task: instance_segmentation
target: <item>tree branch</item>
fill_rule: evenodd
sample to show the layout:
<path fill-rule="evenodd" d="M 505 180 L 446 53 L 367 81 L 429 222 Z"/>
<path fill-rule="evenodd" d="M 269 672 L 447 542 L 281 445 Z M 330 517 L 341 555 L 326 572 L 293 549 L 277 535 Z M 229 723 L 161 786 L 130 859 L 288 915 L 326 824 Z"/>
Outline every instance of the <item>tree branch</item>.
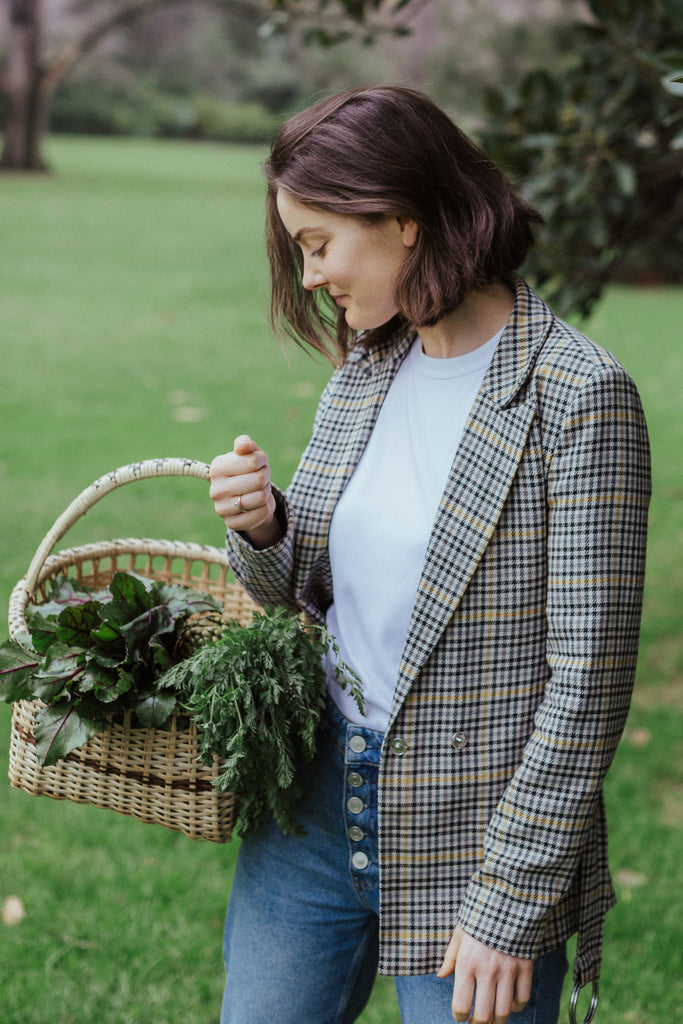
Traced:
<path fill-rule="evenodd" d="M 382 0 L 354 3 L 348 0 L 298 0 L 271 0 L 270 20 L 281 29 L 288 29 L 292 27 L 318 28 L 330 32 L 352 31 L 356 29 L 370 36 L 390 33 L 398 28 L 407 28 L 409 24 L 432 0 Z M 399 24 L 398 19 L 399 14 L 403 21 Z"/>
<path fill-rule="evenodd" d="M 171 7 L 183 4 L 188 5 L 192 0 L 129 0 L 93 24 L 78 37 L 67 43 L 56 58 L 45 68 L 44 77 L 45 88 L 53 88 L 62 77 L 76 61 L 96 48 L 101 41 L 114 30 L 126 27 L 145 15 L 163 7 Z M 240 8 L 254 6 L 239 0 L 198 0 L 202 5 L 213 6 L 236 10 Z M 84 4 L 78 8 L 89 6 Z"/>
<path fill-rule="evenodd" d="M 265 23 L 270 16 L 282 16 L 289 24 L 317 24 L 321 27 L 338 31 L 349 26 L 349 13 L 344 0 L 338 0 L 337 4 L 330 4 L 328 0 L 267 0 L 128 0 L 93 24 L 77 38 L 67 43 L 56 58 L 44 68 L 43 87 L 51 91 L 75 62 L 93 50 L 111 31 L 128 26 L 140 18 L 158 9 L 179 6 L 208 6 L 230 11 L 261 9 Z M 396 16 L 399 10 L 408 22 L 430 0 L 381 0 L 377 3 L 362 4 L 362 14 L 357 23 L 370 35 L 388 32 L 396 27 Z M 76 6 L 76 11 L 91 9 L 91 3 L 81 0 Z"/>

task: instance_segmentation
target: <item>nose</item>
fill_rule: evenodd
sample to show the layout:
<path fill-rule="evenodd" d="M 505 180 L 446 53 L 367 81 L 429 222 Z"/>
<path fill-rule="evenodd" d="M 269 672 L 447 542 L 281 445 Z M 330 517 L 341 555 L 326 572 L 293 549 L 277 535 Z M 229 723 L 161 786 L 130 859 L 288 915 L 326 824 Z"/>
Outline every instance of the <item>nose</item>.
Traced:
<path fill-rule="evenodd" d="M 316 267 L 312 267 L 308 261 L 304 258 L 304 265 L 302 275 L 302 283 L 304 288 L 308 290 L 314 290 L 324 286 L 327 282 L 324 274 Z"/>

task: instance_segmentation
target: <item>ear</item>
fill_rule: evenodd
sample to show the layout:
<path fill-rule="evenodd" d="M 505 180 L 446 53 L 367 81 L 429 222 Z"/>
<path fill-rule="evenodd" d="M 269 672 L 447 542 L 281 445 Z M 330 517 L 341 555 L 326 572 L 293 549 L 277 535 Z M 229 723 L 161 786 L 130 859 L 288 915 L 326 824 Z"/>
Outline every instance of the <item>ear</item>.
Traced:
<path fill-rule="evenodd" d="M 404 217 L 397 217 L 401 234 L 401 238 L 404 246 L 411 249 L 415 244 L 417 240 L 419 232 L 419 228 L 417 224 L 414 220 Z"/>

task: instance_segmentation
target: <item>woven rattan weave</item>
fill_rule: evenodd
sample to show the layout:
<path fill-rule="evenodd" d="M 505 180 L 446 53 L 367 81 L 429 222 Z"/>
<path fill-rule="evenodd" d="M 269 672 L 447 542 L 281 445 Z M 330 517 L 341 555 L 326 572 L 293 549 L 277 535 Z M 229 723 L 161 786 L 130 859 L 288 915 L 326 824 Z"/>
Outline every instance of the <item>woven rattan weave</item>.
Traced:
<path fill-rule="evenodd" d="M 192 839 L 228 842 L 237 812 L 234 795 L 217 793 L 211 782 L 220 772 L 220 764 L 207 768 L 197 760 L 199 744 L 193 721 L 173 715 L 169 731 L 131 727 L 130 714 L 51 767 L 42 768 L 37 760 L 33 726 L 39 702 L 20 701 L 13 706 L 9 767 L 10 784 L 31 794 L 91 804 L 184 833 Z M 182 584 L 212 594 L 224 604 L 226 617 L 247 623 L 256 607 L 243 589 L 229 579 L 229 568 L 224 551 L 209 546 L 173 541 L 130 538 L 93 543 L 50 554 L 55 544 L 82 515 L 110 491 L 133 481 L 162 476 L 191 476 L 208 481 L 209 466 L 187 459 L 157 459 L 126 466 L 102 477 L 81 493 L 56 522 L 39 547 L 25 577 L 15 587 L 10 598 L 9 635 L 19 643 L 27 641 L 26 612 L 29 604 L 42 604 L 50 580 L 57 575 L 69 575 L 92 587 L 106 586 L 116 571 L 132 571 L 150 578 Z"/>

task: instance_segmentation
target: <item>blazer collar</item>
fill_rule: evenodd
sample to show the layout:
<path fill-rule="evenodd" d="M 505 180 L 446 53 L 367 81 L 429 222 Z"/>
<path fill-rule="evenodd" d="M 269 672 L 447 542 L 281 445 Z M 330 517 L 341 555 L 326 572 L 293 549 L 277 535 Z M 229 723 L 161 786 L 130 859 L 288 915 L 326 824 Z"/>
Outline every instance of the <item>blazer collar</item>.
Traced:
<path fill-rule="evenodd" d="M 550 307 L 516 274 L 512 280 L 515 290 L 515 300 L 512 313 L 504 331 L 482 385 L 482 389 L 495 404 L 503 408 L 511 403 L 530 375 L 541 347 L 555 319 Z M 357 364 L 366 373 L 375 377 L 374 390 L 388 389 L 398 368 L 415 338 L 415 330 L 403 325 L 385 344 L 369 349 L 364 347 L 361 339 L 349 354 L 349 362 Z"/>
<path fill-rule="evenodd" d="M 551 310 L 529 287 L 521 278 L 516 276 L 514 280 L 515 300 L 514 307 L 482 385 L 482 391 L 499 407 L 504 408 L 512 403 L 531 373 L 541 348 L 555 319 Z"/>
<path fill-rule="evenodd" d="M 375 376 L 380 375 L 381 379 L 387 381 L 387 389 L 416 336 L 415 330 L 404 324 L 398 327 L 396 331 L 385 341 L 379 345 L 371 348 L 365 347 L 361 335 L 349 354 L 348 359 L 349 364 L 356 364 L 365 374 Z"/>

